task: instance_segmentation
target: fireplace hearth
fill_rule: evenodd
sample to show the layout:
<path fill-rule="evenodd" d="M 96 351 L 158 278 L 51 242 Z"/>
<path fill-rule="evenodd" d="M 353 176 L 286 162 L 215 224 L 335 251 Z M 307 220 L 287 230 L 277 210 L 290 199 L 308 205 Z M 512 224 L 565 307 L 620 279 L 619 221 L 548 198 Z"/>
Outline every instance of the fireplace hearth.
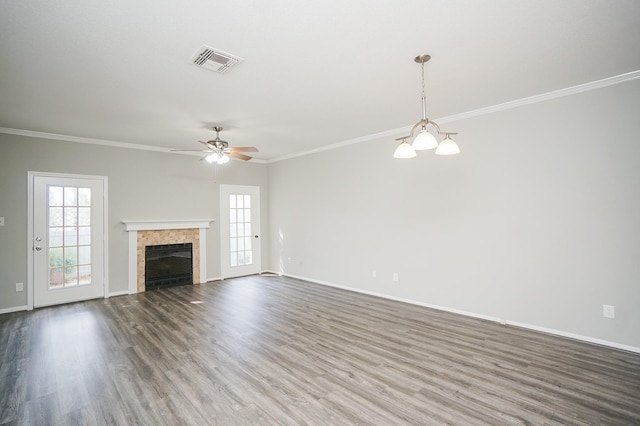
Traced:
<path fill-rule="evenodd" d="M 169 287 L 193 284 L 193 256 L 192 243 L 181 243 L 179 244 L 171 244 L 151 245 L 145 247 L 145 291 Z"/>

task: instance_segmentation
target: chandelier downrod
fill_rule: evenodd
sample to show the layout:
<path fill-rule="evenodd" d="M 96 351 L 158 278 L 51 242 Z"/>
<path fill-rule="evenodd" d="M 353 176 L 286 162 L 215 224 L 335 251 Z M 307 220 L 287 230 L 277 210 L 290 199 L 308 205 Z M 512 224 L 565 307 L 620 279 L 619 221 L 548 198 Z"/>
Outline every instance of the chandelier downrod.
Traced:
<path fill-rule="evenodd" d="M 456 143 L 449 137 L 457 133 L 448 133 L 442 132 L 438 124 L 428 119 L 426 113 L 426 100 L 424 70 L 424 64 L 430 60 L 431 56 L 427 54 L 415 56 L 414 61 L 421 65 L 421 76 L 422 90 L 421 94 L 422 110 L 422 119 L 413 126 L 409 135 L 398 139 L 402 141 L 394 153 L 394 158 L 412 158 L 416 156 L 415 150 L 423 150 L 437 148 L 435 152 L 438 155 L 448 155 L 460 153 L 460 151 Z M 434 136 L 426 128 L 430 125 L 434 127 L 438 135 L 444 135 L 445 137 L 442 142 L 438 143 Z M 414 139 L 415 132 L 419 127 L 420 130 Z M 413 138 L 411 144 L 405 140 Z"/>

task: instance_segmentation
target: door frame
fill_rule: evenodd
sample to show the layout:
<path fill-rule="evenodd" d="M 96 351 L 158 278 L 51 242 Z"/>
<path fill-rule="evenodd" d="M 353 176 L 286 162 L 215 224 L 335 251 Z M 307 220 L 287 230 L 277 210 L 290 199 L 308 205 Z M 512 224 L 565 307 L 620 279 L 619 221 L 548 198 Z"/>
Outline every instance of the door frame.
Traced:
<path fill-rule="evenodd" d="M 101 180 L 103 185 L 103 274 L 104 298 L 109 298 L 109 282 L 108 278 L 109 274 L 108 251 L 109 246 L 108 241 L 108 177 L 104 176 L 86 175 L 59 173 L 28 171 L 27 222 L 27 284 L 26 288 L 27 294 L 27 310 L 33 310 L 34 306 L 34 266 L 35 268 L 34 255 L 34 183 L 35 177 L 52 178 L 86 179 Z"/>
<path fill-rule="evenodd" d="M 228 205 L 228 201 L 223 201 L 223 197 L 227 190 L 230 192 L 236 190 L 240 192 L 247 189 L 256 190 L 258 198 L 257 207 L 252 201 L 252 208 L 256 207 L 258 214 L 258 231 L 252 228 L 252 235 L 258 235 L 259 258 L 256 264 L 258 274 L 262 272 L 262 212 L 261 189 L 259 185 L 242 185 L 220 184 L 219 189 L 219 198 L 220 202 L 219 206 L 220 214 L 220 276 L 222 280 L 236 276 L 224 274 L 230 267 L 224 267 L 224 261 L 228 262 L 229 258 L 228 254 L 229 250 L 229 211 L 223 211 L 223 206 Z"/>

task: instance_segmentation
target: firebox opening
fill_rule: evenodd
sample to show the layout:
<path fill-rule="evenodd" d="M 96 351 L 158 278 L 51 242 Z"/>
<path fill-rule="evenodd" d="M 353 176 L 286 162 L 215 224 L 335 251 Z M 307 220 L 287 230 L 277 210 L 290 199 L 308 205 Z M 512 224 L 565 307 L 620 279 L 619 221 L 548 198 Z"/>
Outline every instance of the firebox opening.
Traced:
<path fill-rule="evenodd" d="M 184 285 L 193 285 L 193 279 L 192 243 L 185 243 L 181 244 L 172 244 L 145 246 L 145 291 L 169 287 Z"/>

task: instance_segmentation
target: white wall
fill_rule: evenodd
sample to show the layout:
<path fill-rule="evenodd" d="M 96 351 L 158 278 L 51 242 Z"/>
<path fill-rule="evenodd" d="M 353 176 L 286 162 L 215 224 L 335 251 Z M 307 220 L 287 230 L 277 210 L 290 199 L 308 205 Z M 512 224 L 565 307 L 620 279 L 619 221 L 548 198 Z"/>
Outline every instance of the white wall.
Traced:
<path fill-rule="evenodd" d="M 612 86 L 444 125 L 445 130 L 458 131 L 462 155 L 442 158 L 425 151 L 412 160 L 396 160 L 391 157 L 397 143 L 391 139 L 378 140 L 269 164 L 271 270 L 337 285 L 552 330 L 640 349 L 640 130 L 640 79 Z M 616 319 L 602 317 L 602 304 L 616 305 Z M 392 283 L 392 273 L 399 273 L 399 283 Z M 370 276 L 375 268 L 378 278 Z"/>
<path fill-rule="evenodd" d="M 15 292 L 15 282 L 27 283 L 27 171 L 98 175 L 107 176 L 109 180 L 109 269 L 110 293 L 128 290 L 128 236 L 121 221 L 125 219 L 134 220 L 159 219 L 217 219 L 207 233 L 207 278 L 218 278 L 220 274 L 219 207 L 219 183 L 260 186 L 263 197 L 261 211 L 265 229 L 268 218 L 268 194 L 266 165 L 233 161 L 221 167 L 216 178 L 212 165 L 199 161 L 198 157 L 35 138 L 4 134 L 0 134 L 0 216 L 5 217 L 5 226 L 0 228 L 0 312 L 27 306 L 26 292 Z M 268 262 L 268 235 L 262 241 L 264 270 Z"/>

